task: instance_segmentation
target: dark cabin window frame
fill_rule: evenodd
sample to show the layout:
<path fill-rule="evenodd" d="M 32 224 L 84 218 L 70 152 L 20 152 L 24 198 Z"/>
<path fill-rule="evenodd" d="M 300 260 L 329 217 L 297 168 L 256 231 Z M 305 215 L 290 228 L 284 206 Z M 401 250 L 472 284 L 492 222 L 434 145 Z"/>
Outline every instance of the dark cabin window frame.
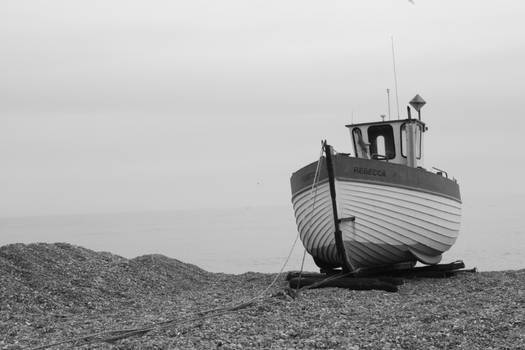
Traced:
<path fill-rule="evenodd" d="M 421 159 L 422 151 L 422 137 L 423 131 L 421 125 L 417 124 L 414 124 L 418 126 L 419 132 L 419 144 L 417 149 L 416 150 L 416 159 L 420 160 Z M 406 127 L 407 123 L 403 123 L 400 128 L 400 143 L 401 153 L 402 157 L 407 158 L 407 156 L 405 152 L 403 152 L 404 148 L 404 144 L 403 131 L 405 130 L 406 133 Z"/>
<path fill-rule="evenodd" d="M 357 132 L 362 138 L 362 133 L 360 128 L 358 127 L 354 127 L 352 130 L 352 135 L 354 150 L 356 158 L 362 158 L 358 156 L 360 155 L 359 154 L 357 146 Z"/>
<path fill-rule="evenodd" d="M 394 133 L 392 126 L 389 124 L 381 124 L 379 125 L 373 125 L 368 127 L 367 131 L 369 143 L 370 152 L 371 158 L 373 153 L 377 154 L 377 144 L 376 144 L 378 136 L 383 136 L 385 141 L 385 159 L 392 159 L 396 158 L 396 151 Z"/>

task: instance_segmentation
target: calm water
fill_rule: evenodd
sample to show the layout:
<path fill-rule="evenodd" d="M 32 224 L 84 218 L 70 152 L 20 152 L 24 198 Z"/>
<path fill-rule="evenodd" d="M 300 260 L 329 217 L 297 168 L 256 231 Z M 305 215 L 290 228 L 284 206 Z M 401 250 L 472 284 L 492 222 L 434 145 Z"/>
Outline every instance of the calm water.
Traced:
<path fill-rule="evenodd" d="M 67 242 L 100 251 L 107 251 L 130 258 L 147 253 L 160 253 L 187 262 L 195 264 L 209 271 L 235 273 L 250 271 L 278 272 L 296 236 L 296 229 L 291 206 L 277 207 L 243 208 L 237 209 L 109 214 L 71 215 L 63 216 L 0 218 L 0 245 L 18 242 Z M 462 230 L 455 246 L 444 255 L 443 263 L 462 258 L 468 267 L 477 267 L 481 270 L 500 270 L 525 268 L 525 232 L 523 223 L 525 196 L 478 196 L 464 199 Z M 300 240 L 286 270 L 299 269 L 303 251 Z M 305 268 L 309 270 L 317 269 L 308 255 Z"/>

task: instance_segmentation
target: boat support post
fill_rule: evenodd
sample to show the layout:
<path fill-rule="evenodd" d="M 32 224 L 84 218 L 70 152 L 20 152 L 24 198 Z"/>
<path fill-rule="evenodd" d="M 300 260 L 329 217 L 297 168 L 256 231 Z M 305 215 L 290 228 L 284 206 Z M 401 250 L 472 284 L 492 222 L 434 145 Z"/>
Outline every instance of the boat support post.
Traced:
<path fill-rule="evenodd" d="M 339 225 L 341 221 L 338 217 L 337 209 L 336 196 L 335 183 L 334 168 L 332 158 L 332 148 L 325 140 L 323 144 L 326 158 L 326 162 L 329 184 L 333 213 L 335 230 L 334 234 L 336 247 L 338 253 L 342 261 L 342 267 L 344 272 L 351 272 L 355 271 L 355 270 L 347 255 L 343 242 L 342 232 Z"/>

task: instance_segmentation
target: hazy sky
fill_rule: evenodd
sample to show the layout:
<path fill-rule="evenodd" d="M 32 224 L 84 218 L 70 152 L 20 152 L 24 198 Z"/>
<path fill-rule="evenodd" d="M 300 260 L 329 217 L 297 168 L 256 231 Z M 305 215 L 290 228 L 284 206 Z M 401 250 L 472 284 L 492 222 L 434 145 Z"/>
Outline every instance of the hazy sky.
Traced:
<path fill-rule="evenodd" d="M 181 1 L 41 1 L 1 0 L 0 9 L 0 216 L 37 215 L 70 213 L 290 204 L 289 174 L 318 157 L 321 138 L 327 138 L 339 151 L 350 151 L 351 145 L 345 123 L 378 119 L 387 109 L 385 88 L 393 88 L 390 36 L 395 36 L 400 103 L 404 106 L 417 92 L 427 100 L 422 119 L 430 125 L 426 138 L 426 165 L 443 168 L 459 180 L 465 202 L 473 194 L 484 192 L 525 192 L 523 136 L 525 132 L 525 1 L 435 0 L 415 0 L 415 5 L 406 0 L 346 1 L 267 0 Z"/>

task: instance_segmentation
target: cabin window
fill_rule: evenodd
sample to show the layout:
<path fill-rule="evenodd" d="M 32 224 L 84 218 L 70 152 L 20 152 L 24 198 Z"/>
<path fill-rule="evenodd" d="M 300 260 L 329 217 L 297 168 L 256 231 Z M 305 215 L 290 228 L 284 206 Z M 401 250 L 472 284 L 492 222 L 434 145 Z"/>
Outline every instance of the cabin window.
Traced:
<path fill-rule="evenodd" d="M 415 151 L 416 157 L 417 159 L 421 159 L 422 133 L 421 127 L 418 123 L 414 125 L 415 135 L 415 143 L 416 147 Z M 401 152 L 403 157 L 407 157 L 407 138 L 406 123 L 404 123 L 401 127 Z"/>
<path fill-rule="evenodd" d="M 419 124 L 416 124 L 415 127 L 415 135 L 416 153 L 416 157 L 417 159 L 421 159 L 421 128 Z"/>
<path fill-rule="evenodd" d="M 407 139 L 406 124 L 403 124 L 401 128 L 401 153 L 403 157 L 407 157 Z"/>
<path fill-rule="evenodd" d="M 385 139 L 383 135 L 379 135 L 376 139 L 376 147 L 377 155 L 382 156 L 386 156 Z"/>
<path fill-rule="evenodd" d="M 370 144 L 370 149 L 371 157 L 375 159 L 391 159 L 395 158 L 395 147 L 394 134 L 391 125 L 375 125 L 368 128 L 368 137 Z"/>
<path fill-rule="evenodd" d="M 356 157 L 361 158 L 368 158 L 368 148 L 363 139 L 362 134 L 360 128 L 354 128 L 352 131 L 353 140 Z"/>

